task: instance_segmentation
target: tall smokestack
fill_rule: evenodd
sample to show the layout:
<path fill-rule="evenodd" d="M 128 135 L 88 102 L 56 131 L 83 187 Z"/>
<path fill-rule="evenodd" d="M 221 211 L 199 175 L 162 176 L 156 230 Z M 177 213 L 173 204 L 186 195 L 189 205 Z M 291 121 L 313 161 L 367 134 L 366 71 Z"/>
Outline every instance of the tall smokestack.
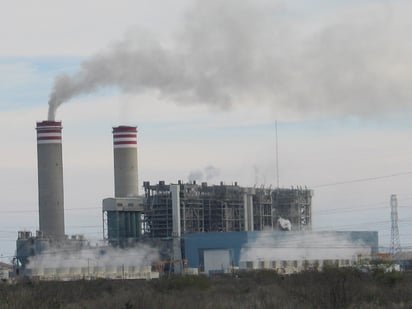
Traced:
<path fill-rule="evenodd" d="M 39 229 L 44 236 L 59 240 L 65 238 L 64 215 L 63 171 L 62 158 L 62 129 L 61 122 L 50 121 L 37 122 L 37 144 L 38 166 L 38 183 L 39 205 Z"/>
<path fill-rule="evenodd" d="M 138 196 L 138 180 L 137 145 L 137 127 L 133 126 L 119 126 L 113 128 L 114 163 L 115 193 L 115 197 L 123 197 Z"/>

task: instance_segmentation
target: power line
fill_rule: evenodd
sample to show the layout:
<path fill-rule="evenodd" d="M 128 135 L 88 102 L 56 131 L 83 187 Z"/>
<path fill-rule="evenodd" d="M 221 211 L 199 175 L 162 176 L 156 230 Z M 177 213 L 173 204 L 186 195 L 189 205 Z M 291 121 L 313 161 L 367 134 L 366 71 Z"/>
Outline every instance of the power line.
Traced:
<path fill-rule="evenodd" d="M 385 209 L 388 207 L 370 207 L 368 208 L 353 208 L 329 209 L 317 211 L 315 210 L 312 211 L 313 214 L 318 216 L 325 215 L 331 215 L 339 213 L 347 213 L 356 212 L 374 210 L 381 209 Z"/>
<path fill-rule="evenodd" d="M 16 214 L 21 213 L 37 213 L 38 211 L 38 209 L 22 209 L 20 210 L 4 210 L 0 211 L 0 213 L 4 214 L 9 213 L 11 214 L 16 213 Z M 101 211 L 101 207 L 83 207 L 79 208 L 65 208 L 64 211 L 70 211 L 83 210 L 100 209 Z"/>
<path fill-rule="evenodd" d="M 316 185 L 311 187 L 314 188 L 319 188 L 335 186 L 349 184 L 363 182 L 378 180 L 388 178 L 401 176 L 408 175 L 412 175 L 412 171 L 407 171 L 409 172 L 403 172 L 385 175 L 378 176 L 372 177 L 355 179 L 344 181 L 334 182 Z"/>

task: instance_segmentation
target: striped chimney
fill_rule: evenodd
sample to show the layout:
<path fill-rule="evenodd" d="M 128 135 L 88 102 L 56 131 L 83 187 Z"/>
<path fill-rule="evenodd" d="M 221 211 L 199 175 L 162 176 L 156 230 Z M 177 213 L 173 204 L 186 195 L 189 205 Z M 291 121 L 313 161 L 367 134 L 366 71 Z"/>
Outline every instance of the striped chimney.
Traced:
<path fill-rule="evenodd" d="M 117 127 L 113 127 L 113 136 L 114 158 L 114 167 L 115 189 L 115 197 L 123 197 L 138 196 L 138 173 L 137 150 L 137 127 L 133 126 L 119 126 Z"/>
<path fill-rule="evenodd" d="M 49 237 L 58 240 L 65 239 L 64 214 L 63 170 L 62 157 L 62 129 L 61 122 L 50 121 L 37 122 L 37 145 L 38 167 L 38 184 L 39 206 L 39 229 L 45 237 Z"/>

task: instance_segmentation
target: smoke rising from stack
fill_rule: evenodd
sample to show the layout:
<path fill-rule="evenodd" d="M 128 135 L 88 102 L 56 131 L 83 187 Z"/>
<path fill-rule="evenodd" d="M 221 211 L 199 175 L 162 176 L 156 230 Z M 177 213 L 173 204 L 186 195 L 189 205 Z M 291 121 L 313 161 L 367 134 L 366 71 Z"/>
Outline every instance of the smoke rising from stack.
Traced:
<path fill-rule="evenodd" d="M 217 168 L 211 165 L 207 165 L 203 170 L 194 170 L 190 172 L 188 176 L 188 180 L 189 182 L 198 181 L 208 181 L 220 175 L 220 169 Z"/>
<path fill-rule="evenodd" d="M 180 33 L 166 47 L 154 39 L 130 32 L 124 39 L 82 63 L 78 72 L 73 75 L 62 74 L 56 78 L 49 102 L 49 120 L 53 120 L 58 106 L 79 95 L 91 93 L 105 87 L 115 87 L 126 93 L 140 93 L 146 91 L 153 91 L 160 96 L 177 102 L 210 104 L 224 108 L 236 104 L 269 104 L 275 111 L 286 110 L 302 115 L 313 114 L 369 117 L 393 110 L 398 111 L 409 107 L 412 96 L 412 73 L 406 69 L 411 63 L 410 56 L 412 48 L 405 38 L 412 27 L 400 4 L 390 5 L 390 16 L 387 4 L 372 3 L 358 4 L 355 10 L 348 5 L 333 19 L 328 19 L 318 24 L 293 16 L 293 9 L 264 0 L 234 1 L 213 1 L 199 1 L 188 11 Z"/>

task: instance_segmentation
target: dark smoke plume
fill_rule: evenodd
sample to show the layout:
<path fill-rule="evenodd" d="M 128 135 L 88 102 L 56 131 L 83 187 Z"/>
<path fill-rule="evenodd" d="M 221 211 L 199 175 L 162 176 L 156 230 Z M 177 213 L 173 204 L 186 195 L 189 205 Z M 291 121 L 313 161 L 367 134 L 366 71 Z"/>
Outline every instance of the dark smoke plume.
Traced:
<path fill-rule="evenodd" d="M 267 0 L 223 0 L 197 1 L 188 12 L 181 31 L 167 48 L 153 39 L 138 35 L 128 35 L 124 39 L 82 63 L 78 72 L 71 76 L 63 75 L 57 77 L 49 101 L 49 119 L 54 119 L 56 110 L 59 105 L 79 95 L 90 93 L 105 87 L 116 87 L 126 93 L 138 93 L 149 91 L 177 102 L 211 104 L 224 108 L 234 104 L 268 104 L 276 110 L 288 110 L 300 114 L 352 115 L 366 117 L 409 108 L 412 97 L 412 71 L 408 69 L 412 62 L 410 56 L 412 49 L 408 39 L 412 24 L 406 13 L 409 5 L 399 2 L 388 4 L 367 2 L 356 5 L 355 9 L 348 3 L 334 19 L 325 19 L 315 24 L 300 16 L 285 4 L 281 6 Z"/>

